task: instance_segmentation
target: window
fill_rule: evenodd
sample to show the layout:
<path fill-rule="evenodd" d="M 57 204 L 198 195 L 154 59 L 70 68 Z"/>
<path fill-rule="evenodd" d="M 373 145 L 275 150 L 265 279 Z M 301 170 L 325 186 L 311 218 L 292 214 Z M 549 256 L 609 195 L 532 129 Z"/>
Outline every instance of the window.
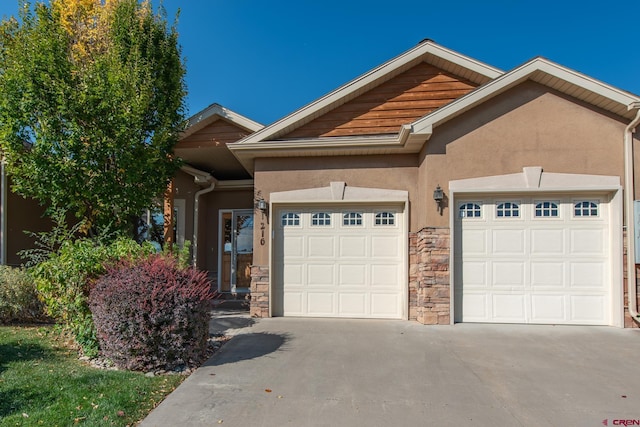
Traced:
<path fill-rule="evenodd" d="M 536 204 L 535 209 L 535 217 L 558 217 L 559 215 L 558 207 L 557 203 L 553 202 L 546 201 L 542 202 Z"/>
<path fill-rule="evenodd" d="M 300 217 L 298 213 L 288 212 L 283 214 L 282 215 L 281 220 L 282 226 L 299 226 L 300 224 Z"/>
<path fill-rule="evenodd" d="M 136 228 L 136 240 L 140 242 L 144 241 L 148 241 L 160 252 L 165 245 L 165 220 L 169 219 L 164 216 L 164 208 L 162 204 L 158 203 L 151 208 L 143 212 L 141 216 L 137 219 Z M 174 199 L 174 208 L 171 238 L 173 243 L 178 245 L 180 248 L 184 245 L 185 237 L 185 211 L 186 201 L 183 199 Z"/>
<path fill-rule="evenodd" d="M 362 225 L 362 215 L 361 213 L 353 212 L 348 212 L 343 215 L 343 225 L 346 226 L 358 226 Z"/>
<path fill-rule="evenodd" d="M 375 225 L 379 226 L 382 225 L 395 225 L 395 214 L 391 212 L 380 212 L 375 214 Z"/>
<path fill-rule="evenodd" d="M 330 214 L 322 212 L 323 213 L 317 213 L 313 214 L 312 219 L 312 226 L 330 226 L 331 224 L 331 218 Z"/>
<path fill-rule="evenodd" d="M 463 203 L 459 208 L 459 214 L 460 218 L 481 218 L 481 208 L 479 204 L 475 203 Z"/>
<path fill-rule="evenodd" d="M 577 202 L 574 206 L 574 217 L 598 217 L 598 204 L 594 202 L 590 201 L 583 201 Z"/>
<path fill-rule="evenodd" d="M 505 202 L 498 205 L 496 210 L 496 214 L 498 218 L 509 217 L 519 217 L 519 204 L 512 202 Z"/>

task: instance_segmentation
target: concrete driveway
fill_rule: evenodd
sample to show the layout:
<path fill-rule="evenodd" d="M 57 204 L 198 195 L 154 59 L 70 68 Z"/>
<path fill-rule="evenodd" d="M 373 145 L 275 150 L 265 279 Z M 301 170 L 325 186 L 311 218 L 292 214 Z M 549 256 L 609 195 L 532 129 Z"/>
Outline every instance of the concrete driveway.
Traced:
<path fill-rule="evenodd" d="M 601 327 L 460 324 L 455 326 L 425 326 L 412 322 L 398 321 L 277 318 L 254 321 L 243 315 L 232 314 L 215 319 L 213 328 L 237 335 L 188 379 L 142 422 L 142 426 L 331 426 L 590 426 L 621 425 L 619 420 L 640 420 L 640 331 Z"/>

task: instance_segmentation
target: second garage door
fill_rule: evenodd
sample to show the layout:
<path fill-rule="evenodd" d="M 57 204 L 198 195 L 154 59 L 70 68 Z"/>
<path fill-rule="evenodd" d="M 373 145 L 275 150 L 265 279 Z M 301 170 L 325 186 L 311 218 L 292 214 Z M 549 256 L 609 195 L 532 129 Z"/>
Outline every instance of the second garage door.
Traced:
<path fill-rule="evenodd" d="M 337 206 L 295 207 L 280 208 L 275 212 L 274 231 L 274 314 L 288 316 L 375 318 L 404 318 L 405 250 L 402 207 L 356 206 L 346 208 Z"/>
<path fill-rule="evenodd" d="M 607 196 L 550 194 L 533 197 L 475 197 L 471 199 L 460 199 L 456 204 L 455 277 L 456 321 L 471 322 L 582 324 L 606 325 L 611 323 L 611 257 L 609 220 L 610 208 Z"/>

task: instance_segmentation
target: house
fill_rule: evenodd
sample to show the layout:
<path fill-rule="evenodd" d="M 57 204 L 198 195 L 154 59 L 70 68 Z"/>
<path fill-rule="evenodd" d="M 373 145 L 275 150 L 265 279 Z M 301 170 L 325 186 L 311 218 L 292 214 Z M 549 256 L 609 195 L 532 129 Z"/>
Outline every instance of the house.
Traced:
<path fill-rule="evenodd" d="M 33 199 L 26 199 L 11 190 L 11 179 L 7 175 L 3 162 L 0 166 L 0 265 L 20 266 L 24 261 L 19 254 L 23 250 L 33 249 L 35 245 L 34 238 L 23 230 L 29 230 L 36 233 L 42 231 L 49 231 L 52 226 L 51 220 L 44 216 L 45 208 L 41 206 Z"/>
<path fill-rule="evenodd" d="M 639 194 L 632 177 L 638 159 L 631 149 L 639 142 L 633 132 L 640 119 L 640 98 L 538 56 L 507 73 L 427 40 L 265 128 L 216 104 L 195 117 L 175 152 L 189 164 L 175 180 L 175 205 L 195 214 L 194 222 L 187 213 L 184 228 L 198 237 L 195 252 L 198 266 L 215 272 L 221 292 L 251 291 L 251 315 L 260 317 L 283 316 L 409 319 L 426 324 L 477 322 L 634 326 L 630 313 L 637 311 L 636 287 L 627 295 L 625 275 L 635 284 L 635 246 L 625 245 L 625 229 L 634 236 L 632 202 Z"/>
<path fill-rule="evenodd" d="M 194 265 L 209 272 L 218 290 L 223 293 L 241 297 L 248 296 L 251 280 L 250 272 L 253 256 L 253 228 L 254 194 L 253 180 L 250 174 L 231 153 L 227 146 L 261 129 L 262 125 L 217 104 L 213 104 L 204 110 L 193 116 L 175 148 L 174 153 L 184 160 L 185 164 L 173 179 L 165 205 L 165 215 L 174 226 L 175 243 L 181 245 L 186 240 L 191 241 Z"/>

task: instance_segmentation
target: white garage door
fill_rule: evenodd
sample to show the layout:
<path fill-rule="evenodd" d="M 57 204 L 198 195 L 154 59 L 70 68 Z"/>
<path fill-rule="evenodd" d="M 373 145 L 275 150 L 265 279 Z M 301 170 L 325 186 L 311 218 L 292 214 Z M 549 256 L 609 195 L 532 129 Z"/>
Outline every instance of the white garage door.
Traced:
<path fill-rule="evenodd" d="M 577 324 L 605 325 L 611 323 L 611 289 L 609 221 L 609 203 L 607 197 L 573 197 L 550 195 L 538 197 L 500 197 L 460 200 L 456 203 L 455 306 L 457 321 L 472 322 Z"/>
<path fill-rule="evenodd" d="M 275 239 L 274 264 L 275 268 L 274 303 L 274 314 L 288 316 L 375 318 L 402 318 L 404 314 L 405 260 L 402 208 L 390 207 L 354 206 L 348 208 L 326 207 L 291 207 L 279 209 L 274 217 Z"/>

